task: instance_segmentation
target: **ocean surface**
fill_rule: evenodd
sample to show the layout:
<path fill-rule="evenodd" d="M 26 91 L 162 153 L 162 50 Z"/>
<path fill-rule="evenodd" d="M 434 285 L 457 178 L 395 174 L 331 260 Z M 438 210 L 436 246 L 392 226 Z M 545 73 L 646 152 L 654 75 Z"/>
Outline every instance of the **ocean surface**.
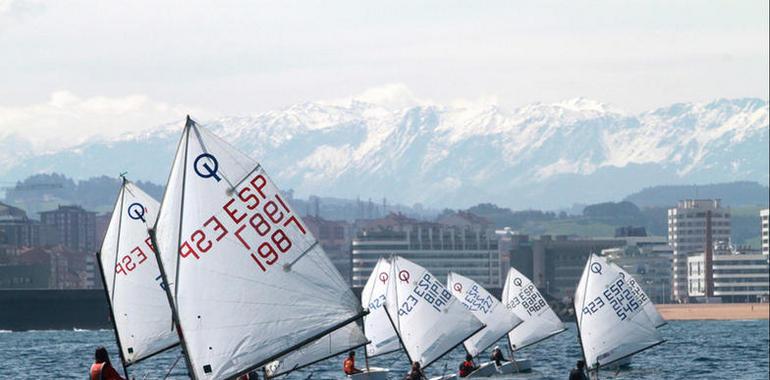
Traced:
<path fill-rule="evenodd" d="M 769 323 L 765 321 L 673 321 L 660 329 L 667 342 L 635 356 L 629 369 L 618 371 L 602 371 L 600 379 L 769 379 L 768 363 L 770 354 Z M 110 352 L 113 364 L 120 370 L 114 335 L 111 330 L 76 330 L 72 331 L 36 331 L 18 332 L 0 331 L 0 379 L 86 379 L 95 347 L 105 345 Z M 570 369 L 581 356 L 579 346 L 576 340 L 574 324 L 569 324 L 568 331 L 518 353 L 516 357 L 533 359 L 533 372 L 509 378 L 524 379 L 566 379 Z M 129 368 L 130 377 L 138 379 L 162 379 L 180 356 L 180 350 L 176 348 Z M 287 375 L 284 379 L 341 379 L 342 357 L 337 357 Z M 371 359 L 369 365 L 392 368 L 390 379 L 401 379 L 408 368 L 407 357 L 402 353 L 395 353 Z M 427 376 L 455 371 L 465 353 L 461 347 L 426 369 Z M 170 379 L 187 379 L 182 358 L 171 371 Z M 363 352 L 359 349 L 357 355 L 359 367 L 363 366 Z"/>

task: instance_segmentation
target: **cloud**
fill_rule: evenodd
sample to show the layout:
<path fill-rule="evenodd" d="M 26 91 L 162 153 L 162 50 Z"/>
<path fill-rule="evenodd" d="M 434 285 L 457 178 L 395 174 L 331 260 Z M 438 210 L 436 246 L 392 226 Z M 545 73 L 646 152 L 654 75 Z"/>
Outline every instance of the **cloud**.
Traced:
<path fill-rule="evenodd" d="M 180 105 L 174 105 L 154 100 L 145 95 L 130 95 L 118 97 L 81 97 L 69 91 L 56 91 L 51 93 L 49 99 L 43 103 L 20 106 L 0 106 L 0 139 L 12 138 L 28 141 L 35 152 L 65 149 L 91 139 L 113 138 L 126 133 L 137 133 L 170 122 L 183 120 L 185 114 L 192 114 L 198 117 L 207 117 L 205 112 Z"/>

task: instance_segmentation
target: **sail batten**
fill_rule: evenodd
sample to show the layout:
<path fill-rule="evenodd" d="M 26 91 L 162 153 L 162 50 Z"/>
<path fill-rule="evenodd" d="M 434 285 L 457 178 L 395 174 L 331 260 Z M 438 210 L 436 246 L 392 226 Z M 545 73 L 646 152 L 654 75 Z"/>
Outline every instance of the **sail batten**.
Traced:
<path fill-rule="evenodd" d="M 259 164 L 189 118 L 171 172 L 155 229 L 160 261 L 174 281 L 168 287 L 182 334 L 193 377 L 197 379 L 231 378 L 273 361 L 362 317 L 364 312 L 353 293 L 284 196 Z"/>
<path fill-rule="evenodd" d="M 485 327 L 484 324 L 461 304 L 446 287 L 424 268 L 401 257 L 395 256 L 390 260 L 390 279 L 386 296 L 386 311 L 410 360 L 419 362 L 425 368 Z"/>
<path fill-rule="evenodd" d="M 537 343 L 565 331 L 566 327 L 550 307 L 543 296 L 529 279 L 514 268 L 510 268 L 506 279 L 501 298 L 507 309 L 516 314 L 523 322 L 508 333 L 509 344 L 514 351 L 519 350 Z"/>
<path fill-rule="evenodd" d="M 480 285 L 469 278 L 450 272 L 447 277 L 447 287 L 458 300 L 482 322 L 486 325 L 484 329 L 467 339 L 463 343 L 467 352 L 475 357 L 504 337 L 523 321 L 511 311 L 506 309 L 496 298 Z"/>
<path fill-rule="evenodd" d="M 612 364 L 622 359 L 663 343 L 662 339 L 653 322 L 644 309 L 643 299 L 630 281 L 634 281 L 628 274 L 607 262 L 604 258 L 592 254 L 587 261 L 575 294 L 574 302 L 581 345 L 587 365 L 592 369 Z"/>
<path fill-rule="evenodd" d="M 153 247 L 147 229 L 155 220 L 160 204 L 124 177 L 121 186 L 108 228 L 97 258 L 111 312 L 122 361 L 127 367 L 176 346 L 179 342 L 176 331 L 172 327 L 172 314 L 168 305 Z"/>

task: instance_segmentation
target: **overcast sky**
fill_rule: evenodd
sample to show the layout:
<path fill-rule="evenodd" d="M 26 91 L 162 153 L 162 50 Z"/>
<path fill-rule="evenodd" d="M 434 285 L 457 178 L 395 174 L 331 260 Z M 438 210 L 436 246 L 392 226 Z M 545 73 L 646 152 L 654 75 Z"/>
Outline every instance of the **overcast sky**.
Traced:
<path fill-rule="evenodd" d="M 581 96 L 611 103 L 632 113 L 676 102 L 704 101 L 722 97 L 769 97 L 768 1 L 507 1 L 495 2 L 457 1 L 351 2 L 315 1 L 240 2 L 236 1 L 34 1 L 0 0 L 0 138 L 13 132 L 45 146 L 69 133 L 75 140 L 156 126 L 191 113 L 204 117 L 252 114 L 305 101 L 345 98 L 385 84 L 401 83 L 421 98 L 447 103 L 457 99 L 495 98 L 502 106 L 511 108 L 534 102 L 551 102 Z"/>

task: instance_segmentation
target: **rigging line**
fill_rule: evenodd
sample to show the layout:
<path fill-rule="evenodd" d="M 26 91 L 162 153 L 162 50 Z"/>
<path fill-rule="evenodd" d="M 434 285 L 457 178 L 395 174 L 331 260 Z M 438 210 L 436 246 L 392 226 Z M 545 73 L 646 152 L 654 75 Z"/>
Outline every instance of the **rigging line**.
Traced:
<path fill-rule="evenodd" d="M 168 378 L 170 375 L 173 369 L 177 364 L 184 354 L 180 353 L 176 360 L 168 370 L 166 374 L 163 378 L 164 380 Z"/>
<path fill-rule="evenodd" d="M 253 174 L 259 170 L 263 168 L 262 167 L 260 163 L 256 163 L 258 164 L 250 171 L 240 180 L 234 185 L 232 186 L 230 190 L 234 192 L 237 187 L 239 186 L 247 179 Z M 266 177 L 266 173 L 262 175 Z"/>

